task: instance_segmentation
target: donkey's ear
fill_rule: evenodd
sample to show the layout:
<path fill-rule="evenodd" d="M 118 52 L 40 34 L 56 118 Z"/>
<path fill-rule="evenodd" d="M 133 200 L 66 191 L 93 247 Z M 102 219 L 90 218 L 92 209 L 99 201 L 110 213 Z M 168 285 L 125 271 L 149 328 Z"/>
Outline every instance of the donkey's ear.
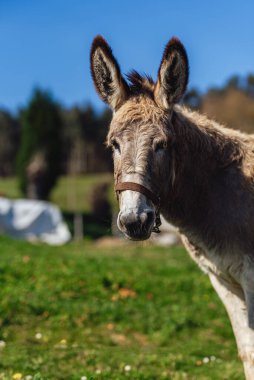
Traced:
<path fill-rule="evenodd" d="M 111 48 L 102 36 L 97 36 L 94 40 L 92 44 L 90 56 L 91 70 L 92 75 L 95 86 L 98 93 L 102 100 L 108 104 L 113 110 L 117 110 L 127 98 L 128 94 L 128 86 L 126 82 L 121 75 L 119 64 L 113 56 Z"/>
<path fill-rule="evenodd" d="M 182 97 L 186 89 L 188 81 L 188 75 L 189 71 L 188 66 L 188 61 L 187 54 L 184 47 L 180 41 L 176 38 L 172 38 L 168 43 L 165 48 L 161 63 L 159 69 L 158 73 L 158 77 L 155 88 L 154 92 L 155 100 L 160 106 L 166 109 L 170 108 L 174 104 L 178 102 Z"/>

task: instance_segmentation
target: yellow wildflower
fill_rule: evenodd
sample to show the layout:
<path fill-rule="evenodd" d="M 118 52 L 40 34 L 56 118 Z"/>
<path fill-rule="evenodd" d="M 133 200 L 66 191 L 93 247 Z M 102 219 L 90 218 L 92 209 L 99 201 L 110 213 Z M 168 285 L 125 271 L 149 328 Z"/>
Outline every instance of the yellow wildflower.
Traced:
<path fill-rule="evenodd" d="M 22 379 L 22 373 L 17 373 L 13 374 L 13 377 L 11 377 L 15 380 L 19 380 Z"/>

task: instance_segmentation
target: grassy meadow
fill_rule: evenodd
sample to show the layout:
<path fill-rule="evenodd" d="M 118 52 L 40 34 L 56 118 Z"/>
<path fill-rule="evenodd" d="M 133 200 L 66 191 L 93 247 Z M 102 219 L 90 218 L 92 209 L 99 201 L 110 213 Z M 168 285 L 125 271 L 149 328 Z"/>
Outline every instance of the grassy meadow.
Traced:
<path fill-rule="evenodd" d="M 1 300 L 0 317 L 0 379 L 67 380 L 85 380 L 106 379 L 110 380 L 209 379 L 243 379 L 241 363 L 238 359 L 232 332 L 225 311 L 209 283 L 208 278 L 195 266 L 182 247 L 166 248 L 153 247 L 146 244 L 133 244 L 112 248 L 102 247 L 90 242 L 75 243 L 55 248 L 44 245 L 34 245 L 0 236 L 0 296 Z"/>
<path fill-rule="evenodd" d="M 163 379 L 186 380 L 239 380 L 243 379 L 242 367 L 237 355 L 235 344 L 230 325 L 224 309 L 206 277 L 190 259 L 182 247 L 166 248 L 154 247 L 144 243 L 110 247 L 86 241 L 78 243 L 73 242 L 63 247 L 55 247 L 12 240 L 6 237 L 0 237 L 0 380 L 158 380 Z M 101 182 L 112 183 L 112 177 L 109 173 L 75 178 L 61 177 L 50 199 L 66 211 L 90 212 L 90 199 L 94 186 Z M 11 198 L 20 197 L 16 179 L 0 180 L 0 192 Z M 109 187 L 109 198 L 115 207 L 113 190 Z"/>

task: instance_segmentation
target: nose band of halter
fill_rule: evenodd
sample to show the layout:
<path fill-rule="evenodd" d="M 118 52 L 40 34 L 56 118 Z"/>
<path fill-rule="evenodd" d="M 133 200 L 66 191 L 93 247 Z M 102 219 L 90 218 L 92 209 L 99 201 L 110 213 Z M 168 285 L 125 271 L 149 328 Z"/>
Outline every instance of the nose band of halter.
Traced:
<path fill-rule="evenodd" d="M 115 189 L 117 196 L 119 192 L 127 190 L 136 191 L 144 195 L 153 202 L 153 203 L 156 207 L 155 216 L 155 224 L 152 231 L 156 233 L 160 232 L 159 228 L 161 224 L 159 209 L 160 209 L 160 197 L 156 195 L 144 186 L 137 183 L 131 182 L 120 182 L 115 185 Z"/>
<path fill-rule="evenodd" d="M 159 206 L 160 202 L 160 198 L 153 193 L 148 189 L 142 185 L 132 182 L 120 182 L 115 185 L 115 190 L 116 192 L 120 191 L 129 190 L 136 191 L 143 194 L 153 202 L 155 206 Z"/>

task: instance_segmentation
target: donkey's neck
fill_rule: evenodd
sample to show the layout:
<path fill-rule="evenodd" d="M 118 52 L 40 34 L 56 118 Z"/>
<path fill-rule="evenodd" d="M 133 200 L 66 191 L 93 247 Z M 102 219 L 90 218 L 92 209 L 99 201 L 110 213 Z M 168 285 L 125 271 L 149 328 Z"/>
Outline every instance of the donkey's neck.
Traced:
<path fill-rule="evenodd" d="M 237 132 L 231 131 L 223 127 L 201 115 L 192 112 L 178 106 L 173 115 L 172 123 L 175 137 L 175 141 L 173 151 L 173 163 L 175 175 L 175 179 L 173 185 L 169 186 L 162 209 L 164 216 L 183 231 L 191 231 L 195 236 L 200 234 L 214 221 L 208 220 L 213 216 L 215 212 L 220 213 L 219 207 L 226 208 L 225 202 L 229 193 L 227 186 L 227 177 L 230 173 L 239 171 L 239 164 L 242 160 L 243 156 L 241 145 L 241 135 Z M 220 222 L 218 213 L 216 223 Z"/>
<path fill-rule="evenodd" d="M 244 134 L 224 127 L 216 122 L 207 118 L 207 117 L 196 112 L 191 111 L 184 107 L 177 106 L 173 114 L 173 129 L 176 140 L 176 155 L 182 155 L 181 160 L 183 163 L 188 161 L 189 159 L 200 162 L 197 168 L 203 170 L 203 165 L 205 165 L 206 169 L 215 170 L 229 165 L 236 161 L 239 162 L 243 157 L 242 143 L 248 139 Z M 188 153 L 190 157 L 183 157 L 183 153 Z M 201 157 L 204 161 L 200 163 Z"/>

